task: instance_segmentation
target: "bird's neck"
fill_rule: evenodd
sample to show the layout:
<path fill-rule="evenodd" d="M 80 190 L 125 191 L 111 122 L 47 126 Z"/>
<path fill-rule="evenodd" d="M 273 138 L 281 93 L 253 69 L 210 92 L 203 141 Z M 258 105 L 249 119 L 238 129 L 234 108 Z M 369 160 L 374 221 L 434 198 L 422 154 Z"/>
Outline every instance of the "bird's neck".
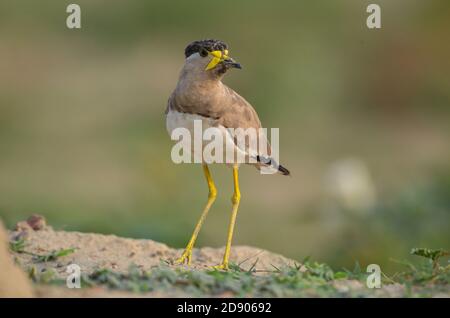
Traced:
<path fill-rule="evenodd" d="M 222 77 L 218 76 L 212 72 L 198 71 L 192 70 L 187 70 L 183 69 L 180 74 L 177 86 L 177 90 L 187 93 L 192 93 L 198 90 L 213 93 L 223 89 Z"/>
<path fill-rule="evenodd" d="M 214 82 L 221 81 L 223 77 L 224 73 L 217 68 L 212 70 L 206 71 L 202 68 L 186 64 L 181 71 L 179 77 L 179 81 L 200 82 L 204 81 L 209 82 Z"/>

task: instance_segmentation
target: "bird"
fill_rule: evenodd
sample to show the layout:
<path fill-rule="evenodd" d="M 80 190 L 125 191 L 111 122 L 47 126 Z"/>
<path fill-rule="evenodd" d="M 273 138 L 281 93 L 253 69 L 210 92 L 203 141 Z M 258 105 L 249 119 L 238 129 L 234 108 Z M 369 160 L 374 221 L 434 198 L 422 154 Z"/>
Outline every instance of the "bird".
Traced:
<path fill-rule="evenodd" d="M 180 72 L 177 84 L 168 100 L 166 111 L 166 125 L 169 135 L 177 128 L 186 128 L 192 130 L 194 120 L 200 120 L 204 127 L 214 127 L 220 129 L 237 152 L 244 152 L 246 156 L 254 159 L 251 164 L 259 170 L 263 167 L 275 169 L 277 173 L 284 175 L 290 175 L 289 170 L 279 164 L 270 156 L 271 152 L 269 143 L 265 152 L 260 149 L 252 149 L 246 140 L 246 148 L 238 147 L 235 135 L 231 135 L 230 130 L 239 128 L 246 129 L 250 128 L 257 129 L 262 127 L 257 113 L 250 103 L 221 81 L 230 69 L 242 69 L 242 65 L 229 56 L 228 44 L 220 40 L 206 39 L 191 42 L 184 50 L 185 62 Z M 209 191 L 207 202 L 184 251 L 178 259 L 174 260 L 174 264 L 191 264 L 192 253 L 197 237 L 211 207 L 217 197 L 217 189 L 213 180 L 208 163 L 201 161 L 203 171 Z M 226 244 L 222 262 L 213 268 L 220 270 L 229 270 L 229 260 L 236 218 L 241 197 L 238 171 L 240 164 L 236 162 L 227 163 L 232 169 L 234 189 L 231 201 L 232 205 L 231 217 L 228 229 Z"/>

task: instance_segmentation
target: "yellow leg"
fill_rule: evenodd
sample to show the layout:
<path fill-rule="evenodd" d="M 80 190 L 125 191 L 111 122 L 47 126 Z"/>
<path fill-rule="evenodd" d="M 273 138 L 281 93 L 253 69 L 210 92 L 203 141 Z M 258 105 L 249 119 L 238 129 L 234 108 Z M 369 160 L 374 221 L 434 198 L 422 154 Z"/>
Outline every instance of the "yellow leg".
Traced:
<path fill-rule="evenodd" d="M 183 253 L 180 258 L 175 261 L 176 264 L 182 264 L 186 262 L 188 265 L 191 263 L 192 251 L 199 232 L 205 220 L 210 208 L 215 200 L 217 195 L 217 191 L 210 173 L 208 166 L 204 163 L 203 168 L 204 174 L 206 178 L 209 190 L 208 200 L 206 205 L 197 224 L 191 237 Z"/>
<path fill-rule="evenodd" d="M 238 172 L 238 167 L 234 165 L 233 169 L 234 191 L 232 198 L 232 211 L 231 218 L 228 230 L 227 241 L 224 255 L 223 260 L 221 264 L 213 268 L 227 270 L 229 266 L 229 259 L 234 228 L 240 200 L 241 196 L 239 187 Z"/>

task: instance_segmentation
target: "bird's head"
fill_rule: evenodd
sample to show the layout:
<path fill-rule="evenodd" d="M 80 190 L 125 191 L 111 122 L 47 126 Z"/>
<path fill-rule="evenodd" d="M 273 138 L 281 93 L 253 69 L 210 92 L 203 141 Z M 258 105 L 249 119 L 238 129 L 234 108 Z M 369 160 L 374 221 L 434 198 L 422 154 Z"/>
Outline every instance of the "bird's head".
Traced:
<path fill-rule="evenodd" d="M 206 40 L 194 41 L 187 46 L 185 50 L 185 58 L 186 56 L 185 68 L 189 71 L 200 73 L 207 73 L 208 75 L 220 77 L 229 69 L 234 68 L 241 69 L 241 65 L 229 56 L 228 48 L 227 44 L 219 40 L 208 39 Z"/>

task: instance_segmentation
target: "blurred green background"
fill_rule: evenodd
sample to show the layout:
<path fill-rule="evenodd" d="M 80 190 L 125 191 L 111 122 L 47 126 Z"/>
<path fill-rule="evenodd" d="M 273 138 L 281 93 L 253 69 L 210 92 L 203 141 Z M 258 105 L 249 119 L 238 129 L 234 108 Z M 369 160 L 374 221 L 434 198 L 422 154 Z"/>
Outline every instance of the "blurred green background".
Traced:
<path fill-rule="evenodd" d="M 365 264 L 376 263 L 390 271 L 396 267 L 389 259 L 405 259 L 411 247 L 450 248 L 450 43 L 450 2 L 413 0 L 383 1 L 155 1 L 76 1 L 82 9 L 82 30 L 70 30 L 65 26 L 67 1 L 39 1 L 3 0 L 0 5 L 0 216 L 10 226 L 33 213 L 43 214 L 54 228 L 105 233 L 138 238 L 151 238 L 176 247 L 184 247 L 206 200 L 207 188 L 199 165 L 174 165 L 169 157 L 172 143 L 166 132 L 164 112 L 167 99 L 174 87 L 184 59 L 183 50 L 191 40 L 217 38 L 229 43 L 231 55 L 244 66 L 243 71 L 231 71 L 224 80 L 255 106 L 265 127 L 280 127 L 281 161 L 292 171 L 292 177 L 261 175 L 251 167 L 241 168 L 242 198 L 234 244 L 254 245 L 300 260 L 309 255 L 337 267 L 352 267 L 355 261 Z M 229 217 L 232 183 L 230 169 L 218 165 L 211 167 L 220 194 L 200 234 L 198 246 L 224 246 Z M 370 31 L 366 26 L 366 6 L 374 2 L 382 7 L 382 29 Z"/>

